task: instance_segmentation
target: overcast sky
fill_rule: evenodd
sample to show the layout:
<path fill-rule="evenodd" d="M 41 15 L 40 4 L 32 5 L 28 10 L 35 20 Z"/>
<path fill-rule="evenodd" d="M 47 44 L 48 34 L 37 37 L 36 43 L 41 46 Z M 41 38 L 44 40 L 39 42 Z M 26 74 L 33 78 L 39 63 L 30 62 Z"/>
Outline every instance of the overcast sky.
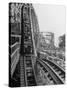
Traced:
<path fill-rule="evenodd" d="M 39 27 L 41 32 L 47 32 L 45 31 L 53 32 L 55 36 L 55 45 L 59 44 L 58 43 L 58 37 L 64 34 L 65 32 L 65 7 L 64 6 L 54 5 L 49 5 L 39 4 L 35 4 L 33 5 L 38 19 Z"/>

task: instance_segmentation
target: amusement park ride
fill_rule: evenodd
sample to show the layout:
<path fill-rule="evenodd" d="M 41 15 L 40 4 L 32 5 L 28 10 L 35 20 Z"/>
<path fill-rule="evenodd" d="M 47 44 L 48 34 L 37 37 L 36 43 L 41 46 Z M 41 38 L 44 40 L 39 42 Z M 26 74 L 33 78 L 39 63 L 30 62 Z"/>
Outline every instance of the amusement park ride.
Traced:
<path fill-rule="evenodd" d="M 11 29 L 12 31 L 11 22 L 9 22 L 9 86 L 11 87 L 15 87 L 30 86 L 36 86 L 38 85 L 36 72 L 35 68 L 37 64 L 37 62 L 44 71 L 44 73 L 48 73 L 48 76 L 47 77 L 51 79 L 49 80 L 53 80 L 53 84 L 64 84 L 65 73 L 64 69 L 61 68 L 53 62 L 52 62 L 49 60 L 39 60 L 43 58 L 39 58 L 40 54 L 38 50 L 39 48 L 39 28 L 36 14 L 35 13 L 34 9 L 32 5 L 33 4 L 22 4 L 20 11 L 20 19 L 21 17 L 19 27 L 20 31 L 19 29 L 20 34 L 15 34 L 17 33 L 13 31 L 12 33 Z M 11 14 L 9 12 L 9 19 L 11 18 Z M 9 5 L 11 8 L 11 3 Z M 53 70 L 54 68 L 55 70 L 55 71 Z"/>

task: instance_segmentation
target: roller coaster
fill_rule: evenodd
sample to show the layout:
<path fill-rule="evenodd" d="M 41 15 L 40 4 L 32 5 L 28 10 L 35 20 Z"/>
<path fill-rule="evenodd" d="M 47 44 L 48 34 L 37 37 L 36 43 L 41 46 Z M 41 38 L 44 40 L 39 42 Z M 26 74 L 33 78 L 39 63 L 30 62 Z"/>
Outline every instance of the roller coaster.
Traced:
<path fill-rule="evenodd" d="M 20 26 L 21 28 L 21 32 L 20 36 L 18 33 L 18 35 L 16 34 L 10 33 L 9 38 L 10 43 L 9 44 L 9 86 L 13 87 L 26 86 L 36 86 L 38 85 L 36 71 L 35 73 L 36 69 L 35 71 L 35 65 L 39 64 L 38 65 L 42 68 L 40 69 L 45 73 L 43 74 L 47 76 L 46 77 L 49 83 L 48 84 L 52 83 L 53 84 L 64 84 L 65 82 L 65 69 L 57 64 L 52 56 L 50 60 L 50 56 L 48 55 L 44 52 L 40 53 L 42 52 L 38 50 L 39 40 L 38 36 L 39 34 L 39 28 L 36 15 L 33 7 L 32 4 L 23 4 L 21 10 L 21 22 Z M 10 30 L 11 32 L 11 28 L 10 26 Z M 39 56 L 38 54 L 39 51 Z M 10 24 L 11 26 L 11 23 Z"/>

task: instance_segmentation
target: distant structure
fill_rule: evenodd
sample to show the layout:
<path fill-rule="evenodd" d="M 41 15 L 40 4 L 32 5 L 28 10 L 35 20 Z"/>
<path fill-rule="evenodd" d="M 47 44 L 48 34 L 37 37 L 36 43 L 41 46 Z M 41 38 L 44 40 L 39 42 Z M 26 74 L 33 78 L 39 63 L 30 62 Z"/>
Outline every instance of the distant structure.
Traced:
<path fill-rule="evenodd" d="M 41 45 L 42 46 L 44 46 L 46 50 L 47 49 L 48 49 L 49 46 L 49 49 L 54 47 L 54 33 L 50 32 L 40 32 L 39 37 Z"/>
<path fill-rule="evenodd" d="M 59 37 L 59 46 L 60 50 L 65 51 L 65 34 Z"/>
<path fill-rule="evenodd" d="M 54 43 L 54 33 L 50 32 L 41 32 L 41 33 L 45 39 L 45 41 L 48 45 L 49 44 L 53 45 Z"/>

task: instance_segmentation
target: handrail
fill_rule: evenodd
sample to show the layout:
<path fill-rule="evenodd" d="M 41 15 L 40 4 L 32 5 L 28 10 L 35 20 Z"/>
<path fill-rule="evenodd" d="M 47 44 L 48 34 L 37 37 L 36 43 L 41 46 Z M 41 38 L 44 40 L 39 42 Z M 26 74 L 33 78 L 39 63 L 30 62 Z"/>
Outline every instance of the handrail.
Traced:
<path fill-rule="evenodd" d="M 33 61 L 32 64 L 32 65 L 34 76 L 37 84 L 37 80 L 35 72 L 35 67 L 33 65 Z M 31 59 L 32 60 L 32 56 Z"/>
<path fill-rule="evenodd" d="M 59 59 L 60 61 L 64 59 L 61 59 L 57 57 L 48 56 L 51 57 L 53 59 Z"/>
<path fill-rule="evenodd" d="M 11 37 L 17 37 L 21 38 L 21 35 L 17 35 L 11 34 Z"/>
<path fill-rule="evenodd" d="M 21 43 L 15 42 L 17 43 L 15 43 L 9 47 L 11 47 L 12 48 L 16 45 Z"/>
<path fill-rule="evenodd" d="M 19 53 L 17 53 L 17 55 L 14 60 L 11 66 L 11 75 L 13 75 L 15 68 L 19 59 Z"/>
<path fill-rule="evenodd" d="M 15 60 L 16 62 L 18 55 L 19 57 L 19 52 L 14 59 L 13 63 L 11 65 L 11 70 L 13 66 L 14 66 Z"/>
<path fill-rule="evenodd" d="M 12 53 L 11 58 L 15 55 L 14 54 L 21 48 L 18 48 Z"/>
<path fill-rule="evenodd" d="M 58 57 L 50 56 L 49 56 L 50 57 L 54 59 L 55 59 L 64 60 L 59 58 Z M 44 52 L 41 52 L 39 53 L 46 54 L 48 55 L 48 54 Z"/>
<path fill-rule="evenodd" d="M 44 52 L 47 53 L 44 51 L 48 51 L 46 50 L 42 50 L 39 52 Z M 52 55 L 53 57 L 53 54 Z M 55 57 L 56 57 L 56 56 L 55 55 Z M 58 57 L 57 56 L 57 58 L 58 58 Z"/>

